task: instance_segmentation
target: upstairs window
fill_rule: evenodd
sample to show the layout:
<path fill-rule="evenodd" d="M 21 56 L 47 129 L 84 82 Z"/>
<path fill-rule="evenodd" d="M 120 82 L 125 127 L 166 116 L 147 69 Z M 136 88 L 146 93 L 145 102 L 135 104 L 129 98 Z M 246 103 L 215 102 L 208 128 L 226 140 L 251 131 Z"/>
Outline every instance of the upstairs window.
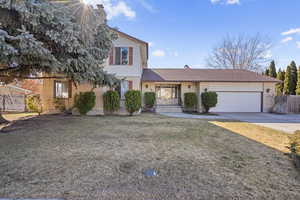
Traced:
<path fill-rule="evenodd" d="M 133 48 L 131 47 L 114 47 L 110 54 L 109 63 L 111 65 L 132 65 L 133 59 Z"/>

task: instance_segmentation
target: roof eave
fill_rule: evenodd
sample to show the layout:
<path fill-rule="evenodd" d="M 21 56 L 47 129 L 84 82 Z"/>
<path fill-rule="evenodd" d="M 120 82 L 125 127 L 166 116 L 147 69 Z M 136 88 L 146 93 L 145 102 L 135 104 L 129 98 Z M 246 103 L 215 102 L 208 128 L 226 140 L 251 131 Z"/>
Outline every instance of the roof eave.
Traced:
<path fill-rule="evenodd" d="M 143 79 L 140 81 L 145 82 L 238 82 L 243 83 L 243 82 L 247 83 L 251 82 L 249 83 L 262 83 L 260 82 L 269 83 L 280 83 L 280 81 L 270 81 L 266 80 L 262 81 L 254 81 L 248 80 L 244 81 L 243 79 L 243 81 L 227 80 L 143 80 Z"/>

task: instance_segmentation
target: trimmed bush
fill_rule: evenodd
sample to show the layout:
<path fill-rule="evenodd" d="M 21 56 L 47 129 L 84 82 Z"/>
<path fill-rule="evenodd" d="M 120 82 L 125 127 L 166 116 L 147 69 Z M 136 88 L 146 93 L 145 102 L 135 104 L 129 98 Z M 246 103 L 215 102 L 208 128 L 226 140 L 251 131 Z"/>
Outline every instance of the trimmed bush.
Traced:
<path fill-rule="evenodd" d="M 136 112 L 140 110 L 141 106 L 141 92 L 137 90 L 130 90 L 125 93 L 125 100 L 126 110 L 130 113 L 131 117 L 135 111 Z"/>
<path fill-rule="evenodd" d="M 96 96 L 94 92 L 80 92 L 80 93 L 75 95 L 75 100 L 74 107 L 76 107 L 81 115 L 85 115 L 94 108 L 94 107 L 96 103 Z"/>
<path fill-rule="evenodd" d="M 114 91 L 110 90 L 112 91 L 107 91 L 103 96 L 104 106 L 104 110 L 107 112 L 112 113 L 118 111 L 120 107 L 120 99 L 119 95 L 117 91 Z"/>
<path fill-rule="evenodd" d="M 206 114 L 207 113 L 208 113 L 210 109 L 211 108 L 216 106 L 218 101 L 218 96 L 216 92 L 206 92 L 208 91 L 201 93 L 202 104 L 204 108 Z"/>
<path fill-rule="evenodd" d="M 39 95 L 31 95 L 26 98 L 26 105 L 28 110 L 32 112 L 37 112 L 40 116 L 40 114 L 42 111 L 42 107 L 41 100 Z"/>
<path fill-rule="evenodd" d="M 290 150 L 296 166 L 299 168 L 300 168 L 300 130 L 299 130 L 294 133 L 294 134 L 290 136 Z"/>
<path fill-rule="evenodd" d="M 290 149 L 292 153 L 295 153 L 300 156 L 300 130 L 296 131 L 293 135 L 290 136 Z"/>
<path fill-rule="evenodd" d="M 149 108 L 153 108 L 155 104 L 156 98 L 156 96 L 154 92 L 145 92 L 144 95 L 144 102 L 146 107 Z"/>
<path fill-rule="evenodd" d="M 66 108 L 65 103 L 63 99 L 54 99 L 53 104 L 54 102 L 55 109 L 60 110 L 58 111 L 62 112 L 66 111 Z"/>
<path fill-rule="evenodd" d="M 194 111 L 196 108 L 198 103 L 198 99 L 196 93 L 191 92 L 189 93 L 185 93 L 184 96 L 184 105 L 185 109 L 192 110 Z"/>

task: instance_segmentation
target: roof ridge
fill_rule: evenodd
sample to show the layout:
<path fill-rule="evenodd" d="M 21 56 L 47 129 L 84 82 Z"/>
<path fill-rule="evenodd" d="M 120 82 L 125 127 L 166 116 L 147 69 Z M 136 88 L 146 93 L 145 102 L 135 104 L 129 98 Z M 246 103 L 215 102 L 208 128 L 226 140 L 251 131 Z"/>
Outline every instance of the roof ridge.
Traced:
<path fill-rule="evenodd" d="M 206 69 L 200 68 L 196 69 L 170 68 L 145 68 L 141 80 L 148 81 L 200 81 L 198 82 L 204 81 L 208 81 L 231 82 L 281 82 L 277 79 L 272 77 L 265 76 L 259 73 L 248 70 L 242 69 Z"/>

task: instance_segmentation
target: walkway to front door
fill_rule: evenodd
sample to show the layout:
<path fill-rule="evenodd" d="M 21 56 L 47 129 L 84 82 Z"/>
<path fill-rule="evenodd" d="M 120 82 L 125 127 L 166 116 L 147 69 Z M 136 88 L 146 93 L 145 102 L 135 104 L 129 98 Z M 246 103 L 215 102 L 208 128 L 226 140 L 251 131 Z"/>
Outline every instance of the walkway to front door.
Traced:
<path fill-rule="evenodd" d="M 179 105 L 180 103 L 180 89 L 181 91 L 180 85 L 157 85 L 156 88 L 157 104 L 160 105 Z"/>

